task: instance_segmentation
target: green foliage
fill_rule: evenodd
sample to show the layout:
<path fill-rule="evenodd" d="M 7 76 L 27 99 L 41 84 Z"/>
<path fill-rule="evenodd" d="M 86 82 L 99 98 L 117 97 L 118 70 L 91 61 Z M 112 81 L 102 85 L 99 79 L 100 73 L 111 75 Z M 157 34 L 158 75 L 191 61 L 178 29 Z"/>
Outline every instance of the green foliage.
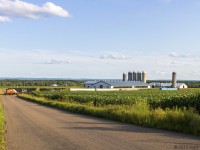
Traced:
<path fill-rule="evenodd" d="M 0 150 L 5 150 L 6 149 L 5 138 L 5 127 L 4 129 L 5 125 L 5 119 L 3 111 L 2 100 L 2 96 L 0 99 Z"/>
<path fill-rule="evenodd" d="M 83 86 L 83 81 L 77 80 L 17 80 L 7 79 L 5 80 L 0 80 L 0 86 L 3 87 L 15 88 L 18 87 L 36 87 L 40 86 L 41 87 L 45 87 L 49 86 L 53 84 L 57 84 L 59 87 L 63 87 L 63 85 L 74 86 L 79 86 L 77 87 Z"/>
<path fill-rule="evenodd" d="M 200 81 L 183 81 L 184 84 L 185 82 L 186 86 L 187 84 L 189 88 L 200 88 Z"/>
<path fill-rule="evenodd" d="M 36 96 L 43 97 L 50 99 L 64 101 L 68 101 L 77 102 L 83 104 L 92 104 L 96 106 L 118 105 L 134 105 L 137 101 L 141 101 L 146 100 L 148 104 L 149 104 L 151 108 L 157 108 L 159 107 L 163 109 L 170 108 L 179 107 L 177 108 L 185 107 L 188 109 L 191 107 L 195 108 L 199 113 L 200 111 L 200 89 L 192 89 L 188 90 L 172 91 L 148 90 L 128 91 L 123 91 L 91 92 L 86 91 L 82 92 L 78 91 L 79 92 L 61 91 L 39 92 L 32 93 Z"/>

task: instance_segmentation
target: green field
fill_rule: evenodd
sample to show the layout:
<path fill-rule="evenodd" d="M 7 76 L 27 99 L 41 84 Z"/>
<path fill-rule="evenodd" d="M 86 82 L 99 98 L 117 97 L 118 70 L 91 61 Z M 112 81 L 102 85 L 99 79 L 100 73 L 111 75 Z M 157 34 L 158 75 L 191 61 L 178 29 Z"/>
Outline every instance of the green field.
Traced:
<path fill-rule="evenodd" d="M 152 89 L 150 90 L 127 91 L 91 92 L 72 92 L 65 90 L 61 91 L 39 92 L 35 92 L 29 95 L 18 95 L 21 97 L 37 102 L 54 107 L 74 112 L 101 117 L 128 123 L 136 124 L 144 126 L 164 129 L 197 135 L 200 135 L 200 114 L 199 116 L 200 108 L 200 89 L 192 89 L 180 91 L 161 91 L 157 89 Z"/>
<path fill-rule="evenodd" d="M 2 96 L 0 95 L 0 150 L 5 150 L 6 149 L 5 146 L 6 148 L 5 143 L 5 127 L 4 129 L 5 125 L 5 119 L 4 114 L 3 110 L 4 112 L 2 102 Z M 2 93 L 2 90 L 0 90 L 0 94 Z"/>

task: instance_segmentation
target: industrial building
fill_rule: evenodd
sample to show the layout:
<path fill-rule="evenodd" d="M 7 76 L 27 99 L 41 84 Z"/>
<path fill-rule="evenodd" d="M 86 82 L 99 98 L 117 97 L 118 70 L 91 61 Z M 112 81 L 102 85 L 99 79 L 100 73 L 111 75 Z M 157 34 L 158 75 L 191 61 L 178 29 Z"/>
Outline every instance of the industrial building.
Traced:
<path fill-rule="evenodd" d="M 106 88 L 110 89 L 117 88 L 150 88 L 150 85 L 143 82 L 135 81 L 130 81 L 114 80 L 102 80 L 98 81 L 87 81 L 84 83 L 84 87 L 87 88 Z"/>
<path fill-rule="evenodd" d="M 142 73 L 142 80 L 145 84 L 147 79 L 146 73 L 144 70 Z"/>
<path fill-rule="evenodd" d="M 147 78 L 146 72 L 144 71 L 141 72 L 137 71 L 130 72 L 129 70 L 128 74 L 124 73 L 123 74 L 123 79 L 121 80 L 107 80 L 89 81 L 85 82 L 84 85 L 85 88 L 105 89 L 124 88 L 171 88 L 184 89 L 189 87 L 186 84 L 182 83 L 177 83 L 176 78 L 176 74 L 174 71 L 172 74 L 172 82 L 170 83 L 159 83 L 161 82 L 147 84 L 146 82 Z"/>
<path fill-rule="evenodd" d="M 102 89 L 102 88 L 106 89 L 121 88 L 148 88 L 152 87 L 148 84 L 146 84 L 146 72 L 144 71 L 140 72 L 132 71 L 134 72 L 129 71 L 128 74 L 124 73 L 123 74 L 122 80 L 105 80 L 91 81 L 87 81 L 84 83 L 84 87 L 87 88 L 98 88 Z"/>
<path fill-rule="evenodd" d="M 186 84 L 182 83 L 176 83 L 176 86 L 173 86 L 173 83 L 150 83 L 150 86 L 153 88 L 180 88 L 178 89 L 182 88 L 180 89 L 188 88 L 188 86 Z"/>
<path fill-rule="evenodd" d="M 127 74 L 123 73 L 123 81 L 128 81 L 128 79 Z"/>
<path fill-rule="evenodd" d="M 128 72 L 128 81 L 133 81 L 133 76 L 132 72 Z"/>
<path fill-rule="evenodd" d="M 129 71 L 128 74 L 128 75 L 125 73 L 123 73 L 123 81 L 138 81 L 146 83 L 147 78 L 146 73 L 145 71 L 140 72 L 138 71 L 139 72 L 133 71 L 134 72 Z"/>
<path fill-rule="evenodd" d="M 177 83 L 176 77 L 176 75 L 177 77 L 176 72 L 172 72 L 172 83 L 150 83 L 151 87 L 154 88 L 173 88 L 184 89 L 189 87 L 185 84 L 183 83 Z"/>
<path fill-rule="evenodd" d="M 133 74 L 133 81 L 137 81 L 137 72 L 134 71 Z"/>
<path fill-rule="evenodd" d="M 176 72 L 173 72 L 172 75 L 172 86 L 170 87 L 175 88 L 176 88 L 177 84 L 176 86 L 177 82 L 176 84 Z"/>

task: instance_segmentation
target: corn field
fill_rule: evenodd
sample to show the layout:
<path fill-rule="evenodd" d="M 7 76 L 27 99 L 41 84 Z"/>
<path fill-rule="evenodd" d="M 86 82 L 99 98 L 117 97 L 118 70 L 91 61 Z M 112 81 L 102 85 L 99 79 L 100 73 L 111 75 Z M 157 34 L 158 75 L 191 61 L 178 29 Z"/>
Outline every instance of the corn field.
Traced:
<path fill-rule="evenodd" d="M 158 108 L 158 107 L 163 109 L 170 108 L 179 107 L 177 108 L 182 108 L 184 107 L 188 109 L 192 107 L 193 108 L 200 113 L 200 89 L 190 89 L 186 90 L 170 91 L 165 91 L 155 90 L 149 90 L 127 91 L 118 91 L 96 92 L 90 92 L 86 91 L 82 92 L 80 91 L 76 92 L 64 91 L 60 91 L 38 92 L 34 92 L 33 94 L 34 96 L 43 97 L 50 100 L 54 100 L 71 102 L 75 102 L 83 104 L 90 104 L 96 106 L 118 105 L 128 105 L 130 106 L 135 104 L 140 101 L 144 101 L 145 99 L 152 109 Z"/>

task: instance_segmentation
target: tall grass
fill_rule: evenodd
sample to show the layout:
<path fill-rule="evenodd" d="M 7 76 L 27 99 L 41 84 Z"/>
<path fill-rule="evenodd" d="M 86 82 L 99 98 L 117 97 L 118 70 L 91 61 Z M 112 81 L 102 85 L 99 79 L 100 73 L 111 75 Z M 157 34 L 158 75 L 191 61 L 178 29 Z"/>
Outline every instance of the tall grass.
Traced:
<path fill-rule="evenodd" d="M 4 109 L 3 111 L 2 98 L 2 97 L 0 94 L 0 150 L 5 150 L 6 149 L 5 136 L 5 122 L 4 111 L 3 113 Z"/>
<path fill-rule="evenodd" d="M 187 109 L 185 108 L 170 108 L 165 109 L 159 108 L 152 109 L 145 99 L 137 102 L 133 106 L 121 105 L 113 105 L 101 106 L 95 107 L 94 105 L 77 103 L 77 102 L 65 102 L 53 100 L 47 100 L 44 98 L 40 98 L 25 94 L 23 95 L 19 95 L 19 97 L 35 102 L 45 105 L 60 109 L 78 113 L 90 115 L 109 119 L 128 123 L 150 127 L 169 130 L 176 131 L 184 133 L 196 135 L 200 135 L 200 117 L 198 113 L 192 108 Z"/>

